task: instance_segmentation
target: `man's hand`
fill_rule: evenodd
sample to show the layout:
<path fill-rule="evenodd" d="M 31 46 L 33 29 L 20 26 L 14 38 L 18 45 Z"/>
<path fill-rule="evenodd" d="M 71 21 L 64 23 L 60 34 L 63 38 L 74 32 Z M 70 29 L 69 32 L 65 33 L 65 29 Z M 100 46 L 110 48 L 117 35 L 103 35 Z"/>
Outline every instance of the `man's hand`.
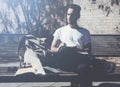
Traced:
<path fill-rule="evenodd" d="M 59 48 L 58 46 L 58 51 L 60 47 L 65 46 L 67 45 L 64 43 L 60 43 Z"/>

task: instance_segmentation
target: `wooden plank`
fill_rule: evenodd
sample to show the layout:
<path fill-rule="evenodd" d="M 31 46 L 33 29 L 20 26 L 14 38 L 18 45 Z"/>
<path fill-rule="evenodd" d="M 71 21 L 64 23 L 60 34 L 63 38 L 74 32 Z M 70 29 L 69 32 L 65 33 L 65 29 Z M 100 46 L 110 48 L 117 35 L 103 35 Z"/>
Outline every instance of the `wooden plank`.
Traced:
<path fill-rule="evenodd" d="M 5 82 L 3 83 L 8 82 L 77 82 L 81 80 L 82 80 L 82 78 L 78 76 L 73 75 L 69 76 L 66 75 L 62 76 L 60 75 L 59 77 L 59 74 L 55 74 L 41 75 L 35 75 L 32 73 L 27 73 L 27 74 L 16 76 L 0 76 L 0 83 Z M 116 81 L 120 81 L 120 74 L 109 74 L 105 75 L 94 75 L 88 78 L 92 78 L 93 81 L 112 81 L 112 82 Z"/>
<path fill-rule="evenodd" d="M 92 54 L 96 56 L 97 56 L 106 57 L 104 56 L 109 57 L 120 57 L 120 35 L 92 35 L 92 39 L 91 37 L 92 41 Z"/>

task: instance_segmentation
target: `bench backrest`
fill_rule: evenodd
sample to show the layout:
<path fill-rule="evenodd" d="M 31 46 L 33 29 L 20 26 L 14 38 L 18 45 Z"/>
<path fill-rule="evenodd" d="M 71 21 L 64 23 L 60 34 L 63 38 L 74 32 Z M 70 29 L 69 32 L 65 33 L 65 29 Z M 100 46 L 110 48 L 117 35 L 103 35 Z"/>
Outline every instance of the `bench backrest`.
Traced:
<path fill-rule="evenodd" d="M 109 57 L 120 57 L 120 35 L 91 35 L 92 43 L 92 54 L 96 56 L 99 56 L 106 57 L 104 56 Z"/>
<path fill-rule="evenodd" d="M 92 54 L 96 56 L 105 57 L 120 57 L 120 35 L 91 35 L 92 45 Z M 4 59 L 9 57 L 10 61 L 12 57 L 13 58 L 14 58 L 13 60 L 15 61 L 15 58 L 17 59 L 16 60 L 20 59 L 18 58 L 15 57 L 19 57 L 18 56 L 17 53 L 16 55 L 17 49 L 19 42 L 24 35 L 22 34 L 0 34 L 0 57 L 4 57 Z"/>

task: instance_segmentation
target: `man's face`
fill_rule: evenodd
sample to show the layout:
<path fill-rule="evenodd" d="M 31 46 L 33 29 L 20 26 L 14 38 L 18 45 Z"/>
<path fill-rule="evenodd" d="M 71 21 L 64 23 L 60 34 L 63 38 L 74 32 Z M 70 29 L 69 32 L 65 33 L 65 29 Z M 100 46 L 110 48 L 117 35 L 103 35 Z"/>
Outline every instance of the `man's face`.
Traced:
<path fill-rule="evenodd" d="M 71 25 L 76 23 L 77 19 L 78 19 L 75 12 L 74 13 L 74 9 L 70 8 L 69 8 L 67 12 L 67 20 L 68 24 L 72 24 Z M 78 15 L 78 14 L 77 13 L 77 15 Z"/>

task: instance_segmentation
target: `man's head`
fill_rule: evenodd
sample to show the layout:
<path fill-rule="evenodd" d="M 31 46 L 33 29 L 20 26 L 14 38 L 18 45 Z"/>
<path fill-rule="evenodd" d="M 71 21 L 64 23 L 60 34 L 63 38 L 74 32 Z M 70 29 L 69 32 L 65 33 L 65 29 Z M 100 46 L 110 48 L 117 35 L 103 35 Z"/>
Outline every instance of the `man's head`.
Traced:
<path fill-rule="evenodd" d="M 72 4 L 68 6 L 67 15 L 67 20 L 68 24 L 74 25 L 74 23 L 75 25 L 80 16 L 80 12 L 81 8 L 80 6 L 75 4 Z"/>

